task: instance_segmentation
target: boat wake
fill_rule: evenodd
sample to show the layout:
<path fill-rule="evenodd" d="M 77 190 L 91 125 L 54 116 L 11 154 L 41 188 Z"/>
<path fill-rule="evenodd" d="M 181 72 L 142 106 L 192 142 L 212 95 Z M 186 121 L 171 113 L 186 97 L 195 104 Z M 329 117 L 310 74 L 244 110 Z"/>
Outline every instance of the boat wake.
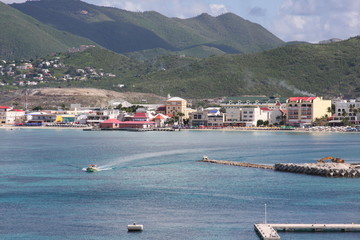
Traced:
<path fill-rule="evenodd" d="M 112 169 L 116 167 L 121 166 L 125 163 L 126 163 L 137 160 L 152 158 L 164 156 L 169 156 L 173 155 L 186 154 L 193 152 L 195 153 L 198 152 L 202 152 L 210 150 L 208 149 L 181 149 L 179 150 L 175 150 L 158 152 L 146 153 L 137 154 L 117 159 L 107 164 L 102 166 L 104 168 L 108 168 Z M 177 162 L 179 161 L 179 157 L 175 158 Z M 215 149 L 210 149 L 213 150 Z"/>

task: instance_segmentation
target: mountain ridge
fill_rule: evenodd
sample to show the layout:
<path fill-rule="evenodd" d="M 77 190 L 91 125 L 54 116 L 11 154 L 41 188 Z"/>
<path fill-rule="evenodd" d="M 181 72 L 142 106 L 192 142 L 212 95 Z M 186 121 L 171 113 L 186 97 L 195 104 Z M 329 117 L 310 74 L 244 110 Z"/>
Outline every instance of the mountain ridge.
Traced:
<path fill-rule="evenodd" d="M 102 46 L 118 53 L 126 53 L 158 48 L 162 48 L 171 51 L 178 51 L 192 48 L 196 46 L 203 46 L 215 47 L 227 53 L 244 53 L 255 52 L 265 50 L 283 45 L 285 43 L 261 26 L 246 20 L 232 13 L 228 13 L 215 17 L 208 15 L 200 15 L 196 17 L 188 19 L 170 18 L 154 11 L 138 12 L 132 12 L 111 7 L 106 7 L 98 6 L 86 3 L 79 0 L 42 0 L 40 1 L 29 1 L 19 4 L 9 5 L 45 23 L 55 27 L 61 30 L 70 32 L 88 38 Z M 207 25 L 207 29 L 201 29 Z"/>

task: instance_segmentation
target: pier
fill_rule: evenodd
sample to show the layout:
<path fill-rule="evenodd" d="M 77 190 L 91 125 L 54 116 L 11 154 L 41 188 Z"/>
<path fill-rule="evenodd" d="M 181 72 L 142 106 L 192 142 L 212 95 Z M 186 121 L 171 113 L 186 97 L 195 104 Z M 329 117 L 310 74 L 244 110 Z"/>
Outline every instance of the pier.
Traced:
<path fill-rule="evenodd" d="M 201 161 L 211 163 L 221 164 L 226 165 L 240 166 L 245 167 L 257 168 L 268 169 L 275 169 L 274 166 L 268 165 L 255 164 L 251 163 L 239 162 L 230 161 L 218 160 L 210 160 L 205 155 Z"/>
<path fill-rule="evenodd" d="M 278 235 L 277 231 L 289 231 L 293 232 L 297 231 L 308 232 L 319 232 L 323 231 L 330 232 L 334 232 L 338 231 L 339 232 L 360 231 L 360 224 L 255 224 L 254 227 L 255 231 L 259 234 L 260 238 L 264 240 L 280 240 L 280 236 Z"/>

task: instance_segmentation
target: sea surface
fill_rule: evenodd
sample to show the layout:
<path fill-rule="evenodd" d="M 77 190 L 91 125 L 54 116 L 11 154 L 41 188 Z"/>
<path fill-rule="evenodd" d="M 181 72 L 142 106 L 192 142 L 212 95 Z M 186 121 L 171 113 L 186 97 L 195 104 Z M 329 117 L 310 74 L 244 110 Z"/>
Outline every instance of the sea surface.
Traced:
<path fill-rule="evenodd" d="M 221 165 L 199 162 L 204 154 L 213 159 L 245 162 L 272 165 L 276 163 L 313 163 L 325 156 L 341 157 L 350 163 L 360 162 L 360 133 L 316 133 L 252 131 L 247 132 L 235 131 L 128 132 L 122 131 L 96 131 L 36 129 L 6 130 L 0 128 L 0 239 L 59 240 L 81 240 L 150 239 L 154 240 L 185 239 L 210 240 L 214 239 L 237 240 L 258 240 L 253 224 L 265 222 L 264 206 L 267 205 L 267 223 L 360 223 L 360 178 L 331 178 L 280 172 L 270 170 Z M 360 233 L 293 233 L 280 233 L 282 240 L 360 239 Z M 134 222 L 144 225 L 144 232 L 127 233 L 127 225 Z M 83 170 L 90 164 L 97 164 L 103 171 L 88 174 Z"/>

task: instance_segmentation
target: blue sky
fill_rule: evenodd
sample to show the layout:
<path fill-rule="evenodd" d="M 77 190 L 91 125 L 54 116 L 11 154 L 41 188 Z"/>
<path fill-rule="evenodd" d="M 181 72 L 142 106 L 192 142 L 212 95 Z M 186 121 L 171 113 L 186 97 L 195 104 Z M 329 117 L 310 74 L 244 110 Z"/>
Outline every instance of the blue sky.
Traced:
<path fill-rule="evenodd" d="M 360 34 L 360 0 L 81 0 L 89 3 L 102 6 L 110 6 L 133 11 L 148 11 L 153 10 L 169 17 L 190 18 L 205 12 L 215 16 L 227 12 L 232 12 L 250 21 L 257 23 L 261 25 L 280 38 L 285 41 L 306 41 L 314 43 L 332 38 L 346 39 Z M 20 2 L 24 2 L 24 0 L 0 0 L 6 3 Z"/>

